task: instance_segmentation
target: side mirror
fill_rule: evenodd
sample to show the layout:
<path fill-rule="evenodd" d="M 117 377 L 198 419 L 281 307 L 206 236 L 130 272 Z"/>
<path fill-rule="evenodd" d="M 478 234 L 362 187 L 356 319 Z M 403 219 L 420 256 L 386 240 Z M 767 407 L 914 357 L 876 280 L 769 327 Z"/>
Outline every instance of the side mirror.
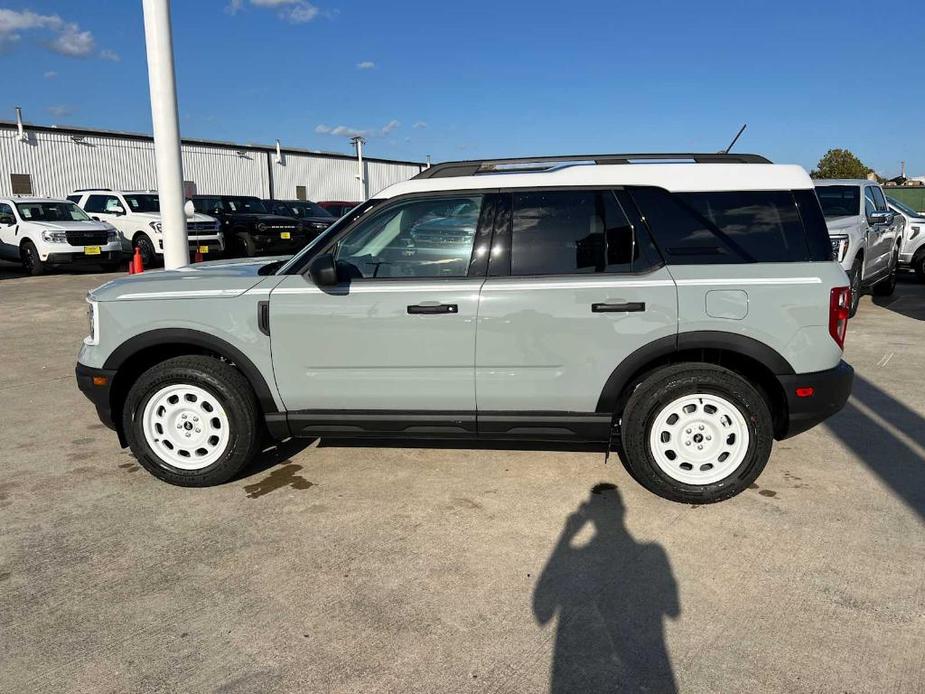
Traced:
<path fill-rule="evenodd" d="M 895 215 L 888 211 L 874 211 L 868 215 L 868 222 L 871 226 L 885 224 L 891 224 Z"/>
<path fill-rule="evenodd" d="M 111 210 L 111 212 L 117 216 L 120 216 L 125 215 L 125 209 L 120 206 L 121 207 L 116 207 Z"/>
<path fill-rule="evenodd" d="M 328 287 L 337 285 L 338 281 L 338 275 L 334 257 L 330 254 L 322 254 L 314 259 L 310 264 L 308 270 L 308 274 L 315 284 L 320 287 Z"/>

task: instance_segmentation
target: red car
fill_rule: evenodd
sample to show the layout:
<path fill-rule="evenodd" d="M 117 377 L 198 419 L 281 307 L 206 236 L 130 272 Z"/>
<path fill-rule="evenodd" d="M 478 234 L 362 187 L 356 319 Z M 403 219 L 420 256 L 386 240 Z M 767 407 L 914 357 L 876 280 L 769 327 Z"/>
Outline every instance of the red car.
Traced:
<path fill-rule="evenodd" d="M 324 209 L 335 218 L 339 218 L 343 216 L 348 212 L 359 204 L 359 202 L 341 201 L 320 201 L 315 203 Z"/>

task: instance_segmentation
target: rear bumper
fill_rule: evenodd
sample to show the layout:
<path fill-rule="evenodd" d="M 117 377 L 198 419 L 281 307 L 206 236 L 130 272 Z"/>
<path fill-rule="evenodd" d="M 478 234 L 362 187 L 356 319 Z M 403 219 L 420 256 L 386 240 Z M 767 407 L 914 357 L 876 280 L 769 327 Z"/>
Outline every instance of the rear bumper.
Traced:
<path fill-rule="evenodd" d="M 777 436 L 778 440 L 788 438 L 808 430 L 835 414 L 843 408 L 851 393 L 854 377 L 854 369 L 842 360 L 835 368 L 829 370 L 805 374 L 790 375 L 777 377 L 786 396 L 788 408 L 788 416 Z M 800 397 L 795 393 L 798 388 L 813 388 L 813 395 L 809 397 Z"/>
<path fill-rule="evenodd" d="M 110 395 L 112 384 L 116 371 L 105 369 L 89 367 L 78 362 L 76 365 L 75 372 L 78 388 L 93 404 L 96 409 L 101 422 L 111 429 L 116 429 L 112 414 Z M 93 383 L 96 377 L 97 382 Z M 105 378 L 105 383 L 101 380 Z"/>

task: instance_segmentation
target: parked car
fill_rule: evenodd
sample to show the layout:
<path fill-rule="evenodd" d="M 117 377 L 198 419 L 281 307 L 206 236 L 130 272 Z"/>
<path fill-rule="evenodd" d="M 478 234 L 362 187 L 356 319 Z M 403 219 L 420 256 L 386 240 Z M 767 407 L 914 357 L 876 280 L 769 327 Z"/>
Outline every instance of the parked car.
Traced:
<path fill-rule="evenodd" d="M 833 259 L 825 222 L 810 178 L 801 167 L 772 165 L 757 155 L 691 154 L 688 163 L 675 163 L 679 156 L 620 155 L 438 165 L 379 193 L 289 261 L 238 263 L 122 278 L 89 293 L 93 327 L 79 353 L 77 384 L 148 472 L 174 485 L 203 486 L 229 481 L 259 450 L 262 429 L 274 437 L 380 438 L 576 444 L 618 450 L 632 477 L 659 496 L 689 503 L 715 502 L 740 493 L 756 479 L 769 459 L 773 440 L 798 435 L 838 411 L 849 396 L 854 372 L 842 359 L 850 300 L 847 274 Z M 478 229 L 445 246 L 444 256 L 417 253 L 411 233 L 421 222 L 465 227 L 475 217 Z"/>
<path fill-rule="evenodd" d="M 27 197 L 0 198 L 0 258 L 22 264 L 28 273 L 39 276 L 49 267 L 69 265 L 99 265 L 108 271 L 115 270 L 125 258 L 119 233 L 111 224 L 92 220 L 74 202 L 49 198 Z"/>
<path fill-rule="evenodd" d="M 125 240 L 124 249 L 130 252 L 135 248 L 139 250 L 145 267 L 162 261 L 164 249 L 159 197 L 155 191 L 138 192 L 97 189 L 76 191 L 67 198 L 77 204 L 93 219 L 107 222 L 119 229 Z M 224 251 L 224 240 L 217 220 L 206 215 L 187 213 L 187 229 L 190 253 L 198 252 L 204 255 L 221 255 Z"/>
<path fill-rule="evenodd" d="M 330 213 L 333 217 L 338 218 L 342 217 L 360 204 L 359 202 L 339 201 L 319 201 L 317 204 Z"/>
<path fill-rule="evenodd" d="M 888 196 L 887 200 L 891 210 L 905 220 L 905 229 L 899 256 L 899 267 L 913 269 L 920 281 L 925 281 L 925 212 L 918 211 L 899 200 Z"/>
<path fill-rule="evenodd" d="M 902 238 L 902 223 L 889 208 L 881 186 L 872 180 L 829 179 L 814 181 L 831 240 L 833 256 L 847 272 L 851 283 L 852 295 L 850 315 L 854 317 L 862 293 L 869 290 L 876 296 L 889 296 L 894 292 Z"/>
<path fill-rule="evenodd" d="M 290 216 L 285 216 L 271 213 L 260 198 L 252 196 L 222 195 L 198 195 L 191 198 L 195 209 L 199 212 L 212 215 L 220 220 L 230 250 L 235 256 L 252 257 L 261 252 L 271 252 L 290 255 L 302 248 L 312 237 L 301 222 Z"/>
<path fill-rule="evenodd" d="M 264 205 L 270 213 L 282 216 L 288 216 L 300 220 L 309 240 L 315 237 L 324 231 L 337 220 L 324 209 L 311 201 L 295 200 L 263 200 Z"/>

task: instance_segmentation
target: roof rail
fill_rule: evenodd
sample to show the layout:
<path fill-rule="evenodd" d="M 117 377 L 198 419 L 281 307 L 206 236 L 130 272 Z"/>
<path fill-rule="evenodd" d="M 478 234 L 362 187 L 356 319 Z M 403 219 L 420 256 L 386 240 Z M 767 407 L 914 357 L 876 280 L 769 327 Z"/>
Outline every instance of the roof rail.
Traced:
<path fill-rule="evenodd" d="M 773 162 L 760 155 L 732 153 L 627 153 L 620 154 L 550 156 L 442 162 L 422 171 L 413 178 L 418 179 L 468 176 L 478 174 L 501 173 L 530 173 L 548 171 L 570 166 L 600 164 L 667 163 L 743 163 L 768 164 Z"/>
<path fill-rule="evenodd" d="M 111 188 L 106 188 L 100 187 L 98 188 L 82 188 L 74 189 L 74 193 L 86 192 L 99 191 L 111 191 Z"/>

